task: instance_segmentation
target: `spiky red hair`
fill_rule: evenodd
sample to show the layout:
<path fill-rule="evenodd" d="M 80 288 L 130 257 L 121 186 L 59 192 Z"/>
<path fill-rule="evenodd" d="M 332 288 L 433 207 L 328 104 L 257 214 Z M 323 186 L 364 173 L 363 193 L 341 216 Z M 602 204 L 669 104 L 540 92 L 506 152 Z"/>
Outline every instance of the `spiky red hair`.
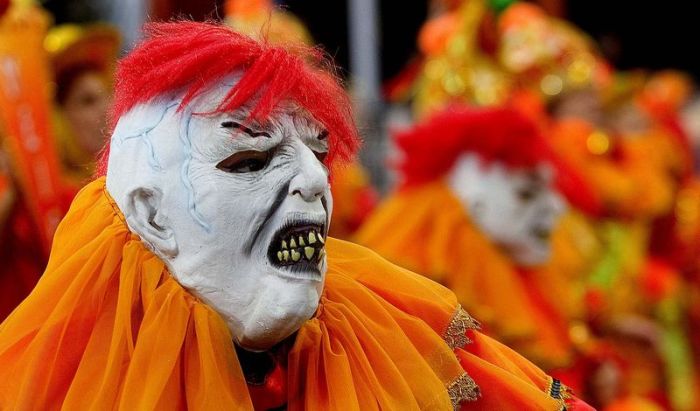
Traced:
<path fill-rule="evenodd" d="M 542 162 L 552 165 L 556 172 L 556 186 L 572 205 L 588 213 L 595 214 L 599 213 L 601 205 L 599 199 L 580 174 L 556 155 L 540 132 L 535 123 L 514 109 L 505 107 L 490 108 L 452 107 L 433 116 L 409 130 L 397 133 L 396 141 L 404 157 L 398 166 L 402 176 L 402 184 L 404 188 L 428 182 L 442 177 L 451 169 L 459 156 L 468 152 L 478 153 L 487 163 L 498 162 L 515 169 L 531 168 Z"/>
<path fill-rule="evenodd" d="M 292 101 L 306 110 L 328 130 L 330 148 L 326 163 L 330 166 L 335 160 L 349 161 L 359 148 L 359 140 L 353 119 L 349 100 L 325 55 L 317 49 L 300 46 L 285 48 L 257 41 L 218 24 L 184 21 L 146 24 L 145 39 L 127 56 L 119 62 L 116 74 L 115 98 L 111 116 L 112 127 L 122 115 L 135 106 L 167 93 L 184 92 L 180 110 L 209 87 L 233 73 L 242 73 L 241 77 L 219 104 L 214 113 L 231 112 L 247 104 L 253 104 L 251 119 L 261 120 L 270 115 L 274 108 L 283 101 Z M 105 174 L 109 148 L 105 147 L 98 174 Z"/>

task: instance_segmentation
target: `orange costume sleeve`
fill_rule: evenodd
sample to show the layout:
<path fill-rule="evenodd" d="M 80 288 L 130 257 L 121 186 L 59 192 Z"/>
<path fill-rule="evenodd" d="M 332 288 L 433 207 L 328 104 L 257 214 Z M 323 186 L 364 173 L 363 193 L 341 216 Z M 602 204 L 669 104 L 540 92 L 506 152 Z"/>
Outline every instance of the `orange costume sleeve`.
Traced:
<path fill-rule="evenodd" d="M 136 235 L 130 233 L 120 212 L 105 191 L 103 178 L 83 188 L 58 230 L 48 269 L 32 293 L 0 327 L 0 409 L 56 409 L 253 410 L 250 394 L 225 323 L 213 310 L 190 294 L 171 277 L 162 261 L 147 250 Z M 517 354 L 476 331 L 477 323 L 460 308 L 453 294 L 429 280 L 395 266 L 365 248 L 330 238 L 327 242 L 329 265 L 325 287 L 317 314 L 300 329 L 288 357 L 288 410 L 454 409 L 507 410 L 560 410 L 566 395 L 567 390 Z"/>

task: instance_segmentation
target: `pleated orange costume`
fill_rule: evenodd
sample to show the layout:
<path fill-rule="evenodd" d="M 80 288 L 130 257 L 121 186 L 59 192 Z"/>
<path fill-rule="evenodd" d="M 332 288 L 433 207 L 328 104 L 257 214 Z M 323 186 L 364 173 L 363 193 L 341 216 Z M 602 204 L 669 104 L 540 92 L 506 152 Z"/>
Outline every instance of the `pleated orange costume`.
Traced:
<path fill-rule="evenodd" d="M 150 252 L 138 236 L 130 231 L 122 213 L 107 191 L 104 178 L 99 178 L 81 190 L 56 234 L 48 268 L 34 291 L 0 327 L 0 410 L 42 409 L 237 410 L 266 409 L 257 405 L 266 394 L 248 384 L 227 324 L 214 310 L 188 292 L 170 274 L 163 261 Z M 316 313 L 299 329 L 286 356 L 286 407 L 291 410 L 396 410 L 400 409 L 561 410 L 569 403 L 585 405 L 570 397 L 566 388 L 514 352 L 478 332 L 478 323 L 463 310 L 452 293 L 438 284 L 393 265 L 363 247 L 328 238 L 326 244 L 328 263 L 325 286 Z M 266 56 L 283 57 L 285 63 L 305 64 L 280 48 L 271 49 L 220 26 L 185 22 L 152 25 L 147 47 L 166 43 L 184 54 L 196 49 L 199 41 L 230 47 L 246 45 L 248 60 L 238 68 L 249 69 Z M 149 98 L 143 88 L 130 89 L 140 98 Z M 339 135 L 329 137 L 331 144 L 339 144 Z M 133 57 L 123 70 L 134 69 Z M 177 59 L 177 53 L 168 53 L 168 60 Z M 265 70 L 281 69 L 263 65 Z M 227 55 L 216 51 L 217 58 Z"/>
<path fill-rule="evenodd" d="M 59 229 L 49 265 L 37 288 L 0 327 L 0 406 L 4 409 L 252 409 L 251 399 L 226 325 L 213 310 L 183 289 L 170 275 L 162 262 L 146 249 L 138 237 L 129 231 L 122 216 L 104 189 L 103 178 L 83 188 Z M 547 395 L 553 380 L 517 354 L 475 330 L 478 324 L 460 308 L 453 294 L 437 284 L 391 264 L 365 248 L 332 239 L 328 241 L 329 269 L 319 311 L 299 331 L 289 357 L 288 409 L 449 409 L 463 399 L 463 409 L 502 410 L 558 410 L 563 404 Z"/>

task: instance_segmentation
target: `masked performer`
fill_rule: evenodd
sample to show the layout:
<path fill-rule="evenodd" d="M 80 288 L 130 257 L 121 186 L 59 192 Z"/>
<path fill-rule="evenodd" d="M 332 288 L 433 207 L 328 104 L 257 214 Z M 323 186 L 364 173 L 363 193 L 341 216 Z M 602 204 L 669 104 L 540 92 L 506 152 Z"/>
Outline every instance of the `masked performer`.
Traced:
<path fill-rule="evenodd" d="M 347 161 L 359 145 L 345 94 L 334 78 L 319 67 L 320 60 L 309 51 L 299 55 L 249 39 L 224 27 L 192 22 L 154 24 L 147 30 L 149 38 L 119 65 L 113 116 L 116 122 L 104 171 L 106 175 L 83 188 L 57 233 L 48 268 L 38 287 L 0 327 L 0 408 L 73 409 L 277 409 L 441 409 L 556 410 L 573 403 L 565 387 L 510 350 L 479 333 L 477 324 L 459 305 L 453 294 L 436 284 L 386 262 L 366 248 L 326 237 L 333 203 L 328 184 L 328 171 L 334 163 Z"/>
<path fill-rule="evenodd" d="M 107 112 L 111 98 L 113 72 L 120 41 L 118 32 L 110 26 L 102 24 L 83 26 L 69 24 L 56 27 L 49 31 L 44 42 L 46 48 L 51 57 L 56 89 L 54 95 L 55 110 L 54 119 L 57 141 L 62 163 L 64 177 L 70 185 L 78 188 L 87 183 L 94 174 L 98 153 L 104 144 Z"/>
<path fill-rule="evenodd" d="M 411 130 L 399 135 L 398 142 L 404 158 L 400 168 L 404 179 L 402 187 L 385 202 L 360 230 L 358 240 L 398 264 L 424 274 L 452 289 L 463 304 L 476 313 L 495 334 L 517 347 L 519 351 L 549 367 L 564 366 L 571 360 L 572 348 L 568 330 L 571 319 L 581 316 L 581 308 L 569 302 L 582 300 L 567 283 L 566 273 L 538 269 L 550 260 L 551 236 L 559 217 L 566 207 L 563 194 L 583 208 L 596 203 L 578 176 L 554 155 L 534 124 L 516 111 L 508 108 L 476 109 L 454 108 L 438 114 Z"/>

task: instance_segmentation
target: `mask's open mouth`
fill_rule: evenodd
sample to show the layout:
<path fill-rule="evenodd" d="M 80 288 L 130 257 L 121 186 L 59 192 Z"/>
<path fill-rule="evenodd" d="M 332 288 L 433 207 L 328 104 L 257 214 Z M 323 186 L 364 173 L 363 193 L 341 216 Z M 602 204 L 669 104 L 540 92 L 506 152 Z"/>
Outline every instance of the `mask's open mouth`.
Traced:
<path fill-rule="evenodd" d="M 320 272 L 319 267 L 325 255 L 325 250 L 324 225 L 308 221 L 296 221 L 282 227 L 274 236 L 272 241 L 268 249 L 268 258 L 274 266 L 301 272 L 302 271 Z"/>
<path fill-rule="evenodd" d="M 552 231 L 552 227 L 540 226 L 539 227 L 535 227 L 531 230 L 531 234 L 540 241 L 543 242 L 549 241 L 551 239 Z"/>

